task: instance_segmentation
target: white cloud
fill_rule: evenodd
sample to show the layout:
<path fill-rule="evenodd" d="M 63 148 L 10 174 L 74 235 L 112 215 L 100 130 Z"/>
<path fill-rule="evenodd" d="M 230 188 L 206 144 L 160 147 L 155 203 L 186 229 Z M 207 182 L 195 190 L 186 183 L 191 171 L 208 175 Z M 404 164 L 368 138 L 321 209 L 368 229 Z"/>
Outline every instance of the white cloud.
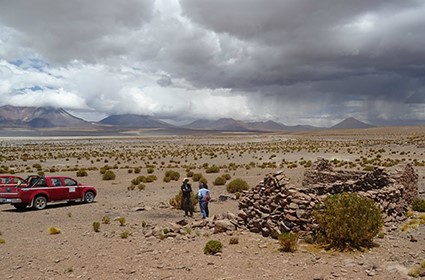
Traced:
<path fill-rule="evenodd" d="M 131 0 L 123 2 L 42 0 L 38 1 L 3 1 L 0 11 L 0 90 L 2 104 L 25 105 L 51 105 L 73 110 L 81 115 L 88 114 L 93 118 L 120 113 L 147 114 L 176 120 L 229 117 L 247 120 L 278 120 L 287 124 L 308 123 L 317 125 L 324 124 L 350 116 L 365 117 L 369 122 L 404 119 L 425 120 L 420 109 L 425 99 L 423 74 L 425 70 L 424 29 L 425 4 L 419 1 L 355 1 L 342 3 L 338 0 L 330 0 L 326 2 L 301 0 L 296 1 L 272 0 L 267 2 L 255 0 Z M 408 92 L 414 92 L 414 98 L 405 98 Z"/>

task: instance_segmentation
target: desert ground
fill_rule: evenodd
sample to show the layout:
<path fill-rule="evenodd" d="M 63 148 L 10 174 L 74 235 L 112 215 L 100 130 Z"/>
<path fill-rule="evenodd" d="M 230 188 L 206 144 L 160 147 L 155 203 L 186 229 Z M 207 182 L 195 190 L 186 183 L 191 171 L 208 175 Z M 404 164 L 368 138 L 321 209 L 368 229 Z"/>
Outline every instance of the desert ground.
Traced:
<path fill-rule="evenodd" d="M 16 137 L 0 138 L 0 163 L 2 173 L 13 173 L 22 177 L 40 172 L 74 177 L 81 183 L 96 186 L 98 193 L 94 203 L 53 203 L 43 210 L 29 210 L 19 211 L 9 204 L 0 205 L 0 238 L 5 242 L 0 245 L 0 279 L 313 279 L 414 279 L 408 275 L 410 270 L 425 260 L 425 224 L 406 230 L 401 229 L 410 220 L 383 229 L 384 238 L 376 238 L 376 246 L 368 250 L 349 252 L 327 250 L 301 242 L 295 253 L 281 253 L 277 240 L 243 230 L 214 234 L 211 229 L 194 227 L 182 233 L 168 235 L 159 238 L 149 234 L 155 229 L 169 229 L 177 222 L 185 220 L 191 225 L 201 221 L 201 214 L 197 211 L 194 218 L 185 218 L 183 212 L 170 207 L 169 200 L 179 192 L 181 181 L 188 171 L 201 174 L 207 179 L 212 198 L 209 208 L 211 217 L 238 212 L 238 201 L 226 192 L 226 185 L 213 185 L 215 178 L 226 173 L 233 178 L 242 178 L 251 186 L 257 185 L 267 174 L 282 170 L 294 185 L 300 184 L 305 170 L 317 157 L 331 160 L 336 169 L 362 170 L 375 166 L 383 166 L 389 170 L 395 170 L 410 162 L 419 176 L 419 193 L 423 198 L 425 194 L 425 127 L 392 128 L 289 134 L 252 134 L 222 133 L 198 135 L 149 135 L 108 137 L 40 137 L 34 138 Z M 220 240 L 224 246 L 221 254 L 211 256 L 203 253 L 204 245 L 211 239 Z M 158 179 L 146 184 L 143 190 L 129 188 L 133 179 L 154 174 Z M 176 171 L 181 175 L 178 181 L 164 182 L 164 174 L 170 170 Z M 109 168 L 116 176 L 114 180 L 102 180 L 101 169 Z M 58 227 L 61 234 L 49 234 L 49 227 Z M 219 167 L 219 172 L 207 173 L 207 169 L 214 165 Z M 76 177 L 77 171 L 84 168 L 88 176 Z M 93 222 L 100 222 L 99 232 L 94 231 Z M 229 239 L 238 237 L 238 244 L 229 244 Z M 193 189 L 198 190 L 198 183 L 190 179 Z M 218 201 L 220 194 L 230 198 L 225 201 Z M 126 219 L 122 226 L 117 219 L 121 217 Z M 110 223 L 103 223 L 104 216 L 110 218 Z"/>

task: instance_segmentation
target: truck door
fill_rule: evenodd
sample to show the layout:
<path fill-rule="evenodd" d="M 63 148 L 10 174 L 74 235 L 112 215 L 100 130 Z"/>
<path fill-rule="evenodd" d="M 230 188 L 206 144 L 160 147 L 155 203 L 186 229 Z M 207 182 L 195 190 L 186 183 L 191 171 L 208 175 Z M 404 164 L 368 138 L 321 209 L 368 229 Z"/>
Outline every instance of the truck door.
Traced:
<path fill-rule="evenodd" d="M 68 190 L 68 199 L 77 199 L 81 198 L 80 188 L 78 186 L 78 182 L 71 178 L 64 178 L 64 183 Z"/>
<path fill-rule="evenodd" d="M 68 190 L 64 185 L 60 177 L 53 177 L 47 179 L 50 180 L 49 185 L 49 196 L 51 201 L 55 201 L 64 200 L 68 199 Z"/>

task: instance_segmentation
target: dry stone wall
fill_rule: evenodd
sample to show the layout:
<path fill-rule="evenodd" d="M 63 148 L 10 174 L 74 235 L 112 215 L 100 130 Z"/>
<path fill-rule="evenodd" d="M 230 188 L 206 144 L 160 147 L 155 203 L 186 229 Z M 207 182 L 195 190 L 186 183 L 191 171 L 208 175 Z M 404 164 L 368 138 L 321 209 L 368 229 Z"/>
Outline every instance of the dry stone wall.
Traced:
<path fill-rule="evenodd" d="M 406 165 L 404 169 L 392 174 L 387 173 L 384 168 L 376 168 L 370 172 L 366 172 L 339 170 L 334 170 L 328 161 L 321 159 L 313 164 L 312 168 L 305 172 L 302 186 L 298 187 L 289 183 L 282 171 L 266 176 L 262 182 L 248 191 L 244 192 L 239 203 L 238 222 L 239 226 L 247 228 L 251 231 L 275 238 L 282 232 L 292 231 L 297 232 L 311 232 L 316 226 L 313 216 L 313 210 L 316 205 L 320 204 L 330 195 L 346 192 L 356 192 L 372 199 L 378 203 L 386 216 L 386 224 L 404 220 L 404 215 L 412 199 L 418 195 L 418 176 L 411 165 Z"/>

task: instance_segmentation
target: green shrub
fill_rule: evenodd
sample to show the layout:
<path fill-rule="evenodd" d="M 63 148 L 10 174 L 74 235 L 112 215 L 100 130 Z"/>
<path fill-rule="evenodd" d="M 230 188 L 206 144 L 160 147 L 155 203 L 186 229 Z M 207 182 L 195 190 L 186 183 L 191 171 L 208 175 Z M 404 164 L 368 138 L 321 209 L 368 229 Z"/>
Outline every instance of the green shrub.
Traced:
<path fill-rule="evenodd" d="M 380 231 L 383 226 L 383 217 L 379 206 L 372 200 L 366 197 L 358 195 L 357 193 L 345 193 L 331 196 L 325 199 L 323 207 L 314 211 L 314 215 L 325 236 L 331 247 L 343 249 L 348 248 L 358 248 L 370 246 L 372 240 Z"/>
<path fill-rule="evenodd" d="M 42 170 L 42 168 L 40 164 L 33 164 L 32 167 L 36 169 L 38 171 Z"/>
<path fill-rule="evenodd" d="M 172 180 L 171 179 L 170 177 L 166 177 L 166 175 L 163 179 L 163 182 L 168 183 Z"/>
<path fill-rule="evenodd" d="M 218 166 L 214 165 L 210 167 L 209 166 L 206 170 L 206 173 L 218 173 L 220 172 L 220 168 Z"/>
<path fill-rule="evenodd" d="M 226 173 L 221 176 L 227 180 L 230 180 L 231 179 L 231 175 L 227 173 Z"/>
<path fill-rule="evenodd" d="M 114 180 L 116 176 L 114 172 L 112 170 L 109 170 L 105 171 L 105 172 L 102 177 L 102 180 Z"/>
<path fill-rule="evenodd" d="M 374 166 L 367 165 L 362 169 L 365 171 L 369 172 L 374 170 Z"/>
<path fill-rule="evenodd" d="M 88 176 L 88 175 L 87 171 L 83 168 L 81 169 L 79 169 L 76 174 L 77 177 L 84 177 Z"/>
<path fill-rule="evenodd" d="M 191 178 L 193 176 L 194 172 L 193 171 L 189 171 L 186 173 L 186 177 Z"/>
<path fill-rule="evenodd" d="M 228 181 L 222 176 L 217 177 L 214 181 L 213 184 L 217 186 L 220 185 L 226 185 L 224 184 Z"/>
<path fill-rule="evenodd" d="M 0 244 L 5 244 L 5 239 L 0 238 Z"/>
<path fill-rule="evenodd" d="M 142 184 L 138 184 L 140 185 L 137 185 L 138 190 L 140 190 L 140 191 L 145 189 L 146 187 L 146 185 Z"/>
<path fill-rule="evenodd" d="M 111 167 L 107 165 L 104 166 L 99 169 L 99 171 L 101 174 L 105 174 L 106 171 L 111 169 L 113 167 Z"/>
<path fill-rule="evenodd" d="M 242 192 L 242 191 L 250 189 L 249 188 L 248 184 L 245 180 L 238 178 L 236 178 L 228 183 L 226 187 L 227 191 L 230 193 Z"/>
<path fill-rule="evenodd" d="M 285 252 L 295 252 L 297 249 L 298 244 L 299 234 L 290 232 L 283 232 L 285 233 L 281 233 L 278 237 L 278 239 L 280 246 L 280 251 Z"/>
<path fill-rule="evenodd" d="M 141 172 L 141 168 L 139 167 L 135 167 L 134 169 L 134 173 L 139 174 Z"/>
<path fill-rule="evenodd" d="M 100 223 L 98 222 L 93 222 L 92 227 L 93 225 L 93 229 L 95 232 L 99 232 L 100 230 Z"/>
<path fill-rule="evenodd" d="M 58 228 L 56 227 L 50 227 L 48 231 L 50 232 L 48 233 L 52 235 L 56 234 L 60 234 L 61 232 L 62 231 Z"/>
<path fill-rule="evenodd" d="M 200 173 L 194 173 L 192 177 L 192 179 L 194 182 L 198 182 L 202 177 L 203 179 L 203 175 Z"/>
<path fill-rule="evenodd" d="M 239 243 L 239 239 L 236 237 L 232 237 L 231 239 L 230 237 L 229 244 L 231 245 L 238 244 Z"/>
<path fill-rule="evenodd" d="M 165 172 L 164 181 L 167 176 L 170 180 L 177 181 L 179 180 L 180 176 L 179 172 L 171 170 L 169 170 Z"/>
<path fill-rule="evenodd" d="M 424 199 L 417 197 L 413 199 L 411 204 L 412 206 L 412 210 L 420 212 L 425 212 L 425 199 Z"/>
<path fill-rule="evenodd" d="M 124 239 L 128 238 L 129 234 L 129 231 L 124 231 L 120 233 L 120 237 L 123 239 Z"/>
<path fill-rule="evenodd" d="M 181 189 L 178 194 L 174 197 L 169 199 L 169 203 L 173 208 L 177 209 L 181 209 L 181 205 L 183 196 Z M 191 196 L 192 205 L 195 207 L 197 203 L 197 199 L 195 194 L 192 191 Z"/>
<path fill-rule="evenodd" d="M 419 278 L 420 276 L 421 268 L 416 266 L 411 268 L 408 271 L 408 275 L 414 278 Z"/>
<path fill-rule="evenodd" d="M 222 252 L 222 250 L 223 246 L 221 242 L 217 240 L 209 240 L 206 244 L 203 251 L 205 253 L 203 254 L 213 255 L 217 253 Z"/>
<path fill-rule="evenodd" d="M 102 219 L 102 223 L 105 224 L 109 224 L 110 223 L 110 219 L 109 216 L 104 216 Z"/>
<path fill-rule="evenodd" d="M 151 167 L 147 169 L 147 173 L 150 174 L 152 174 L 154 172 L 154 168 Z"/>
<path fill-rule="evenodd" d="M 118 219 L 120 226 L 124 226 L 126 222 L 126 221 L 125 217 L 119 217 Z"/>
<path fill-rule="evenodd" d="M 157 176 L 150 174 L 152 175 L 148 175 L 145 179 L 144 183 L 149 183 L 153 182 L 157 180 Z"/>

